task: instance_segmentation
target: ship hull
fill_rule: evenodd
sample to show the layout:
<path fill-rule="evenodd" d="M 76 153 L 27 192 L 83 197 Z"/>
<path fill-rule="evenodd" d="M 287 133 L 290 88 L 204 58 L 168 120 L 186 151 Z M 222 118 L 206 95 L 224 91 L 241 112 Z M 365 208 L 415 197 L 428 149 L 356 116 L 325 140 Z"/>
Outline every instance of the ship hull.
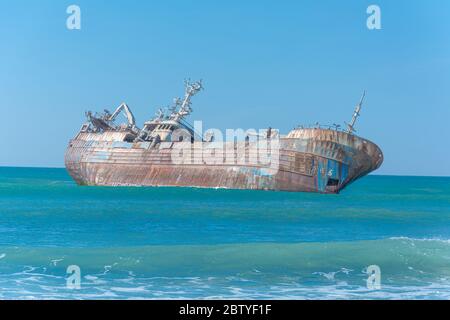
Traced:
<path fill-rule="evenodd" d="M 266 148 L 270 159 L 262 164 L 257 161 L 253 162 L 248 159 L 258 159 L 261 151 L 254 148 L 247 142 L 235 142 L 231 144 L 224 144 L 222 154 L 211 161 L 211 157 L 205 157 L 205 152 L 210 146 L 205 142 L 183 143 L 162 143 L 155 147 L 146 142 L 136 143 L 126 142 L 126 133 L 115 132 L 107 133 L 80 133 L 70 143 L 66 151 L 65 162 L 67 170 L 78 184 L 92 186 L 169 186 L 283 191 L 332 193 L 338 193 L 352 182 L 378 168 L 384 159 L 380 149 L 370 141 L 339 131 L 319 129 L 303 129 L 296 131 L 286 138 L 279 139 L 276 150 L 272 148 Z M 183 156 L 174 158 L 174 153 L 182 149 Z"/>

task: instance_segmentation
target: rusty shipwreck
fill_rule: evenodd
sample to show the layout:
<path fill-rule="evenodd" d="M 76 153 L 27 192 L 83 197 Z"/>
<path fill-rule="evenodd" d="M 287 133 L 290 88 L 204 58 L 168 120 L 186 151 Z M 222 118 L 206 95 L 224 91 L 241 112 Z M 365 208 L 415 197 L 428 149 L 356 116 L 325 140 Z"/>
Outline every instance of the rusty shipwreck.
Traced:
<path fill-rule="evenodd" d="M 100 186 L 174 186 L 307 192 L 337 193 L 354 181 L 379 168 L 383 161 L 383 153 L 377 145 L 354 134 L 354 125 L 359 115 L 364 96 L 357 106 L 350 123 L 343 130 L 337 125 L 325 127 L 318 125 L 306 127 L 300 126 L 283 136 L 276 130 L 270 128 L 261 132 L 247 132 L 244 138 L 231 141 L 216 141 L 214 134 L 201 134 L 185 120 L 192 113 L 191 98 L 203 88 L 201 82 L 186 82 L 186 91 L 183 99 L 175 99 L 173 105 L 166 110 L 161 108 L 154 118 L 144 123 L 142 130 L 136 126 L 135 119 L 129 107 L 123 102 L 113 114 L 106 110 L 102 113 L 86 113 L 87 121 L 68 146 L 65 157 L 65 164 L 69 173 L 79 185 Z M 120 124 L 116 124 L 118 114 L 126 115 L 127 122 Z"/>

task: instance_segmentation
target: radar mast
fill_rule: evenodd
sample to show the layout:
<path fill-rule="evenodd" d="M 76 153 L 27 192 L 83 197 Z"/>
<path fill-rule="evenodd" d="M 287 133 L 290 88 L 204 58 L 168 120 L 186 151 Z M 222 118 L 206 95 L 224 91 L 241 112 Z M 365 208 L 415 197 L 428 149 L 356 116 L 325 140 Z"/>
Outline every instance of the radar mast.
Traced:
<path fill-rule="evenodd" d="M 366 91 L 364 91 L 359 103 L 356 107 L 351 121 L 348 125 L 347 123 L 347 128 L 346 132 L 350 134 L 352 134 L 356 131 L 354 127 L 358 118 L 360 115 L 360 114 L 365 97 L 366 93 Z"/>
<path fill-rule="evenodd" d="M 174 106 L 172 108 L 173 112 L 170 116 L 170 120 L 177 121 L 177 122 L 181 120 L 192 113 L 193 111 L 191 107 L 191 98 L 203 89 L 202 82 L 201 80 L 196 82 L 190 82 L 190 80 L 185 80 L 185 95 L 183 101 L 177 98 L 174 102 Z M 178 110 L 176 108 L 180 106 Z"/>

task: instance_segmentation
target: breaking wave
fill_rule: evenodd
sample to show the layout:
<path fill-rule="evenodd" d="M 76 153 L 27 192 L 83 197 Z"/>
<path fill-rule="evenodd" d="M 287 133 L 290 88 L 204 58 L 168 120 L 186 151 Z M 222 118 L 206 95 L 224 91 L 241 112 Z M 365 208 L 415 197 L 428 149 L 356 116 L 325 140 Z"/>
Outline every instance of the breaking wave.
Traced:
<path fill-rule="evenodd" d="M 57 248 L 0 248 L 5 255 L 0 264 L 0 298 L 91 299 L 210 299 L 214 298 L 237 299 L 406 299 L 424 298 L 450 299 L 450 242 L 445 239 L 415 239 L 399 237 L 384 240 L 330 243 L 271 244 L 253 244 L 174 246 L 153 246 L 114 248 L 85 248 L 81 249 Z M 66 289 L 66 267 L 73 264 L 80 266 L 82 274 L 82 288 L 78 290 Z M 382 290 L 369 290 L 366 286 L 367 275 L 364 270 L 370 265 L 379 265 L 382 273 Z"/>

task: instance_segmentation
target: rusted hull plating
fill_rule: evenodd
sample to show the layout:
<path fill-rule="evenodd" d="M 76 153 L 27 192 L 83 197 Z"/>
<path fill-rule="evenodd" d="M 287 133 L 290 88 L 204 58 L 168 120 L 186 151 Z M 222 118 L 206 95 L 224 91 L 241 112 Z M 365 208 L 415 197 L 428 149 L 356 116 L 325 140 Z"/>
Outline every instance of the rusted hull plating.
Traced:
<path fill-rule="evenodd" d="M 279 164 L 275 172 L 259 166 L 221 163 L 217 164 L 206 164 L 201 161 L 195 161 L 195 148 L 202 147 L 203 142 L 193 143 L 192 163 L 184 164 L 174 164 L 171 155 L 177 143 L 163 143 L 155 148 L 150 148 L 149 143 L 124 143 L 120 132 L 92 133 L 79 133 L 77 137 L 71 141 L 66 153 L 65 162 L 67 171 L 79 185 L 116 186 L 175 186 L 236 189 L 269 190 L 304 192 L 338 193 L 350 183 L 378 168 L 383 161 L 382 152 L 374 143 L 353 135 L 341 131 L 318 129 L 299 129 L 292 132 L 285 138 L 280 138 Z M 234 145 L 235 151 L 241 147 L 239 142 Z M 252 156 L 248 150 L 246 157 Z"/>

